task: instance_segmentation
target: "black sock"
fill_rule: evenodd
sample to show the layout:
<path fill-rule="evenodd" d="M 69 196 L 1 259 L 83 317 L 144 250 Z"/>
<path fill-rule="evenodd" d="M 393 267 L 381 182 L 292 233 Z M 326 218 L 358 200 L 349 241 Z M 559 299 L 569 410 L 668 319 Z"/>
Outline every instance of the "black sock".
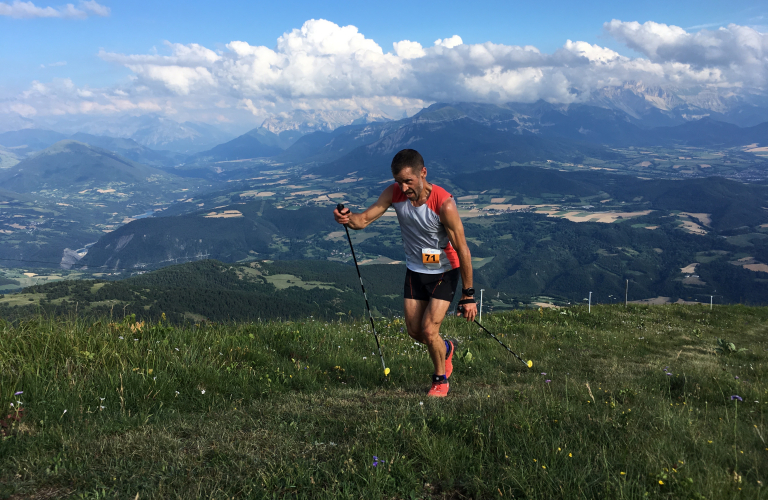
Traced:
<path fill-rule="evenodd" d="M 452 349 L 451 347 L 451 343 L 446 340 L 444 340 L 444 342 L 446 346 L 446 357 L 450 355 Z"/>
<path fill-rule="evenodd" d="M 447 379 L 445 375 L 433 375 L 432 379 L 433 383 L 447 383 Z"/>

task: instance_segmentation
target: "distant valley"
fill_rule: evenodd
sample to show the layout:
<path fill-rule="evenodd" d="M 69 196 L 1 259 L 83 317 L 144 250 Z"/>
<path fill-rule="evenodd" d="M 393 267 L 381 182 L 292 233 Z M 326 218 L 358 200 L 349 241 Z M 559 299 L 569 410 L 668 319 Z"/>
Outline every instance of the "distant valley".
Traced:
<path fill-rule="evenodd" d="M 63 279 L 68 275 L 113 280 L 175 264 L 211 259 L 226 262 L 296 261 L 350 263 L 348 249 L 329 213 L 338 201 L 357 209 L 372 203 L 390 179 L 388 164 L 394 152 L 405 147 L 418 148 L 426 157 L 430 180 L 449 189 L 457 198 L 476 260 L 478 284 L 496 296 L 496 308 L 516 307 L 520 304 L 573 302 L 588 291 L 615 297 L 628 279 L 637 299 L 665 297 L 695 301 L 710 293 L 725 301 L 768 301 L 759 290 L 768 280 L 768 123 L 741 126 L 707 117 L 682 123 L 606 107 L 584 105 L 558 106 L 542 103 L 499 106 L 471 103 L 436 104 L 411 117 L 394 121 L 373 117 L 343 126 L 300 126 L 299 122 L 268 123 L 234 139 L 191 154 L 153 149 L 135 140 L 78 133 L 69 135 L 34 129 L 0 134 L 0 238 L 3 242 L 0 261 L 7 268 L 0 289 L 10 291 L 36 283 Z M 359 255 L 367 264 L 394 265 L 403 258 L 395 221 L 389 214 L 368 230 L 353 234 Z M 37 280 L 20 277 L 19 267 Z"/>

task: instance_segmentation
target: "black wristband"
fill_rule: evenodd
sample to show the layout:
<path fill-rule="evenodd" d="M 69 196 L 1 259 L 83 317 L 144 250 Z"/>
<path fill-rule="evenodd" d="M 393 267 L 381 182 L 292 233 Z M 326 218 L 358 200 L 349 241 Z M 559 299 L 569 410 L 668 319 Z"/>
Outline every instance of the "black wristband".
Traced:
<path fill-rule="evenodd" d="M 470 303 L 475 304 L 476 302 L 473 297 L 469 299 L 464 299 L 459 301 L 458 303 L 459 305 L 468 304 Z"/>

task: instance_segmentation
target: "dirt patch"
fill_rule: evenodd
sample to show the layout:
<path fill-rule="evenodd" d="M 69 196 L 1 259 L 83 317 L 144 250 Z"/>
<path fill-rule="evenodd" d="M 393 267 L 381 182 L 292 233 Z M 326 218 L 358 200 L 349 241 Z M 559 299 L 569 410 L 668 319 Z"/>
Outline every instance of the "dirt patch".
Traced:
<path fill-rule="evenodd" d="M 243 215 L 240 211 L 236 210 L 227 210 L 222 212 L 211 212 L 204 217 L 207 218 L 230 218 L 243 217 Z"/>
<path fill-rule="evenodd" d="M 345 235 L 345 231 L 336 231 L 330 233 L 324 237 L 325 240 L 329 240 L 341 238 Z"/>
<path fill-rule="evenodd" d="M 761 272 L 768 273 L 768 265 L 758 261 L 753 257 L 749 256 L 730 262 L 731 264 L 743 267 L 745 269 L 755 272 Z"/>
<path fill-rule="evenodd" d="M 683 279 L 682 282 L 685 285 L 692 285 L 703 286 L 707 284 L 697 276 L 690 276 Z"/>
<path fill-rule="evenodd" d="M 636 304 L 655 305 L 662 305 L 670 303 L 670 297 L 657 296 L 659 297 L 639 300 L 627 301 L 630 303 Z"/>
<path fill-rule="evenodd" d="M 550 303 L 540 302 L 534 302 L 533 304 L 539 307 L 544 308 L 551 308 L 558 309 L 561 307 Z"/>
<path fill-rule="evenodd" d="M 291 193 L 291 195 L 296 196 L 322 195 L 326 192 L 322 190 L 306 190 L 304 191 L 300 191 Z"/>
<path fill-rule="evenodd" d="M 505 198 L 491 198 L 491 203 L 496 204 L 505 203 L 503 202 L 507 199 Z"/>
<path fill-rule="evenodd" d="M 572 211 L 564 213 L 554 210 L 540 210 L 539 213 L 546 213 L 550 217 L 562 217 L 573 222 L 591 222 L 612 223 L 617 220 L 642 216 L 650 214 L 653 211 L 649 210 L 638 212 L 590 212 Z"/>
<path fill-rule="evenodd" d="M 685 274 L 690 274 L 694 273 L 696 268 L 698 265 L 698 263 L 692 263 L 688 265 L 682 268 L 681 267 L 681 272 Z"/>
<path fill-rule="evenodd" d="M 684 230 L 692 234 L 704 235 L 707 234 L 707 231 L 697 224 L 689 220 L 683 220 L 682 225 Z"/>
<path fill-rule="evenodd" d="M 684 215 L 694 219 L 698 220 L 700 224 L 707 226 L 711 226 L 711 214 L 705 213 L 696 213 L 680 212 L 680 215 Z"/>
<path fill-rule="evenodd" d="M 241 192 L 240 197 L 270 197 L 275 195 L 276 193 L 275 192 L 263 191 L 248 191 L 243 193 L 242 194 Z"/>
<path fill-rule="evenodd" d="M 483 210 L 512 210 L 512 211 L 529 209 L 533 206 L 529 205 L 520 205 L 506 204 L 492 203 L 492 204 L 485 206 Z"/>
<path fill-rule="evenodd" d="M 742 267 L 745 269 L 747 269 L 754 272 L 761 272 L 768 273 L 768 265 L 760 263 L 756 263 L 758 264 L 747 264 Z"/>

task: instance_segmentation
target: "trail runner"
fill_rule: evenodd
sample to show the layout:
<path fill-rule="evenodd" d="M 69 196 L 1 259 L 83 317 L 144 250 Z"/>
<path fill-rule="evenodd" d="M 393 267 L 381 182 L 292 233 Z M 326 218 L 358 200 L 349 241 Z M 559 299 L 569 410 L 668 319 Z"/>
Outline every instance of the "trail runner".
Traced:
<path fill-rule="evenodd" d="M 416 341 L 426 345 L 435 368 L 428 396 L 445 397 L 449 391 L 449 378 L 453 370 L 452 359 L 455 348 L 453 341 L 441 339 L 440 326 L 454 297 L 460 276 L 464 287 L 460 302 L 464 309 L 464 315 L 469 322 L 474 321 L 477 311 L 474 296 L 471 256 L 465 238 L 463 225 L 454 199 L 446 190 L 427 181 L 427 171 L 422 156 L 414 149 L 404 149 L 396 154 L 392 161 L 391 169 L 395 182 L 386 188 L 375 203 L 361 213 L 352 213 L 347 209 L 333 211 L 336 222 L 356 230 L 363 229 L 383 215 L 390 206 L 394 207 L 399 221 L 406 259 L 407 269 L 404 286 L 404 315 L 408 334 Z"/>

